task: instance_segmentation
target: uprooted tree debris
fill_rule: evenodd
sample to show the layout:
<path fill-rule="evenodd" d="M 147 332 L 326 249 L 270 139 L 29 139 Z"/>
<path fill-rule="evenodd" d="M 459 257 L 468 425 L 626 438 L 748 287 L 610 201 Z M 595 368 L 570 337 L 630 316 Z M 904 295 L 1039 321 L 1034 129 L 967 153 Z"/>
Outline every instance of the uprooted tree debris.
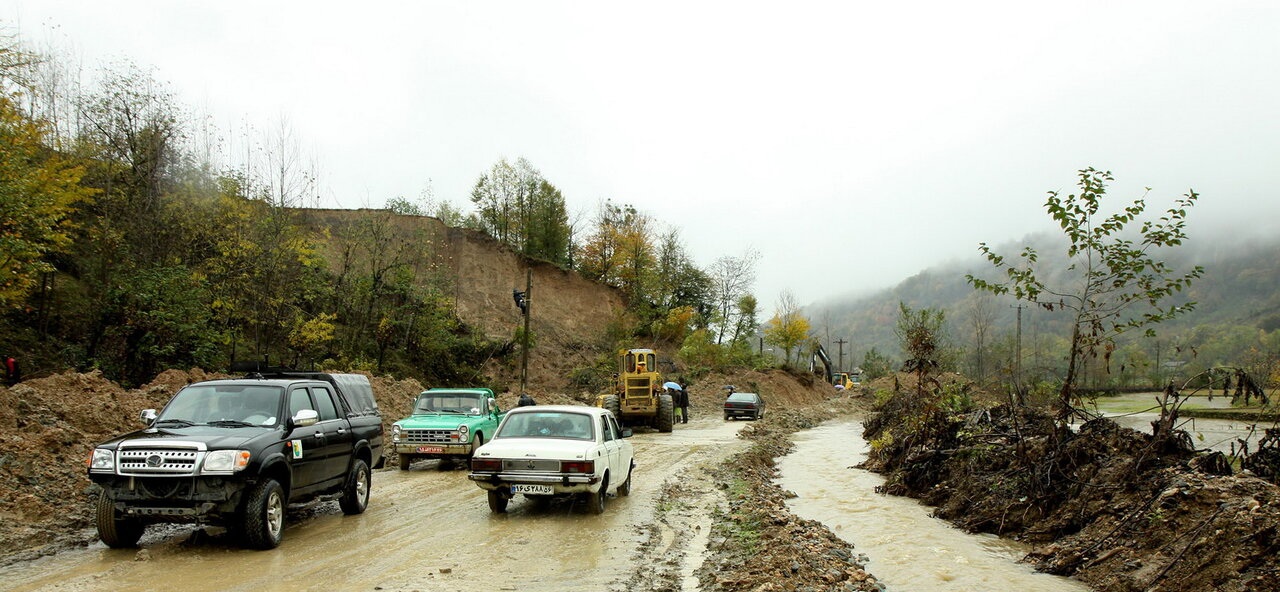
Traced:
<path fill-rule="evenodd" d="M 937 507 L 936 514 L 970 531 L 993 533 L 1031 543 L 1035 549 L 1026 557 L 1042 571 L 1075 577 L 1103 591 L 1158 590 L 1262 591 L 1280 589 L 1280 488 L 1247 470 L 1235 474 L 1223 454 L 1194 452 L 1186 434 L 1176 429 L 1159 438 L 1122 427 L 1105 418 L 1090 419 L 1073 431 L 1044 411 L 1023 406 L 974 404 L 965 384 L 943 381 L 940 388 L 890 390 L 891 382 L 879 385 L 883 393 L 876 412 L 866 423 L 866 437 L 873 447 L 865 467 L 886 474 L 886 492 L 918 498 Z"/>

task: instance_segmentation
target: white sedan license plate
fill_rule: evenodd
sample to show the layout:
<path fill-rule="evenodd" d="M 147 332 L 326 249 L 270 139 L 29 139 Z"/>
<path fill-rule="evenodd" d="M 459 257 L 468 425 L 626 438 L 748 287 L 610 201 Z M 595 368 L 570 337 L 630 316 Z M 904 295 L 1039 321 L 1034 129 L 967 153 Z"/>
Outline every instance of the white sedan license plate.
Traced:
<path fill-rule="evenodd" d="M 551 485 L 528 484 L 516 484 L 511 486 L 511 492 L 514 494 L 538 494 L 549 495 L 553 493 L 553 489 Z"/>

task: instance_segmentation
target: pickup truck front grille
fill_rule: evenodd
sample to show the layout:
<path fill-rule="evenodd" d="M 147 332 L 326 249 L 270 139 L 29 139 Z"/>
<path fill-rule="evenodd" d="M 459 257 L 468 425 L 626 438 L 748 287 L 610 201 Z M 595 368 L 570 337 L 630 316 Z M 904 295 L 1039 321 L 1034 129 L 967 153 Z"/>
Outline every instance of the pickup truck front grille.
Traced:
<path fill-rule="evenodd" d="M 406 443 L 413 444 L 455 444 L 459 441 L 452 436 L 457 432 L 447 429 L 408 429 L 403 432 L 401 436 Z"/>
<path fill-rule="evenodd" d="M 122 475 L 148 475 L 187 476 L 195 474 L 200 460 L 203 455 L 201 451 L 189 449 L 159 449 L 139 448 L 137 449 L 122 449 L 119 454 L 118 473 Z"/>

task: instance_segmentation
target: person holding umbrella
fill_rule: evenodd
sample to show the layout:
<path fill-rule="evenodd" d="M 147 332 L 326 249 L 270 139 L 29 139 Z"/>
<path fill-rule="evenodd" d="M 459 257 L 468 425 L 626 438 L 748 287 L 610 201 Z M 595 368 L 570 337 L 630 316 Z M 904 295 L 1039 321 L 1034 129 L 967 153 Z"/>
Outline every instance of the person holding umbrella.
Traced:
<path fill-rule="evenodd" d="M 689 404 L 688 395 L 683 385 L 678 382 L 672 381 L 667 381 L 663 386 L 672 396 L 675 406 L 679 411 L 681 423 L 688 423 L 688 408 Z"/>

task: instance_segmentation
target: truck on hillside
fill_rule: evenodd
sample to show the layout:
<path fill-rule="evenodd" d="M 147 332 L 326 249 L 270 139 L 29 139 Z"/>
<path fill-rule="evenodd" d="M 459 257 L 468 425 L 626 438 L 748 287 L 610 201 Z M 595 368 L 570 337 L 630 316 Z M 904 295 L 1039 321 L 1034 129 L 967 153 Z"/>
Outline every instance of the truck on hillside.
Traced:
<path fill-rule="evenodd" d="M 504 414 L 498 405 L 494 393 L 489 388 L 433 388 L 423 392 L 416 397 L 409 416 L 392 424 L 392 442 L 398 458 L 398 468 L 407 471 L 415 460 L 438 459 L 445 463 L 469 460 L 475 450 L 493 436 Z"/>
<path fill-rule="evenodd" d="M 661 375 L 658 369 L 657 352 L 651 349 L 631 349 L 620 352 L 612 392 L 598 395 L 595 406 L 607 409 L 625 426 L 650 426 L 661 432 L 671 432 L 674 421 L 674 401 L 671 395 L 665 392 Z"/>
<path fill-rule="evenodd" d="M 344 514 L 363 514 L 370 497 L 371 469 L 382 465 L 383 423 L 367 376 L 267 369 L 238 379 L 221 379 L 193 383 L 179 390 L 159 413 L 150 408 L 140 413 L 147 427 L 96 445 L 88 460 L 88 477 L 100 489 L 94 518 L 101 541 L 114 548 L 135 546 L 149 524 L 183 522 L 224 526 L 251 548 L 268 549 L 280 545 L 287 505 L 337 499 Z"/>

